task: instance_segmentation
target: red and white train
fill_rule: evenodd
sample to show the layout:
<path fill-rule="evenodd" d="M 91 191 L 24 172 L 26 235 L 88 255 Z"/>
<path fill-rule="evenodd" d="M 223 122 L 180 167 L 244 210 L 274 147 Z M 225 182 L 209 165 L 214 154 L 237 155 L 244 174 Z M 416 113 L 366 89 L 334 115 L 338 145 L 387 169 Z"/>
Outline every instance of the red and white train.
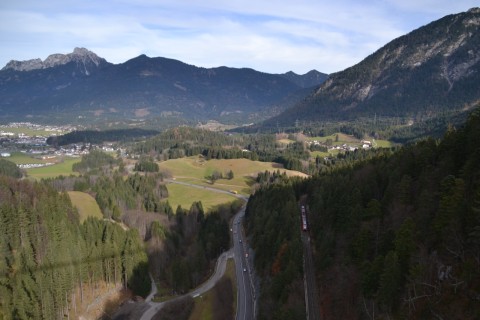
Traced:
<path fill-rule="evenodd" d="M 306 210 L 304 205 L 302 205 L 301 208 L 302 225 L 302 229 L 303 231 L 307 231 L 307 225 Z"/>

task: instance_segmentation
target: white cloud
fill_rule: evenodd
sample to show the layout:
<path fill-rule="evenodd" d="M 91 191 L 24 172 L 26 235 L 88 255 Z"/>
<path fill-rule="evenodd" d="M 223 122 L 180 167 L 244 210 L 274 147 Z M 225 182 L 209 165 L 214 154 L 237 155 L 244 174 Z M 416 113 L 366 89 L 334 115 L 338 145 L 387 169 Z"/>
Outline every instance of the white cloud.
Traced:
<path fill-rule="evenodd" d="M 227 1 L 207 0 L 164 0 L 160 2 L 155 0 L 67 1 L 54 0 L 46 1 L 8 1 L 0 6 L 0 40 L 3 46 L 0 56 L 0 67 L 12 59 L 24 60 L 39 57 L 43 59 L 51 53 L 67 53 L 77 46 L 86 47 L 111 62 L 119 63 L 143 53 L 152 56 L 162 56 L 205 67 L 221 66 L 248 67 L 267 72 L 284 72 L 290 70 L 302 73 L 314 68 L 320 71 L 329 73 L 349 67 L 393 39 L 446 14 L 466 10 L 477 2 L 470 0 L 414 0 L 363 1 L 339 0 L 333 1 L 303 0 L 292 1 L 280 0 L 231 0 Z"/>

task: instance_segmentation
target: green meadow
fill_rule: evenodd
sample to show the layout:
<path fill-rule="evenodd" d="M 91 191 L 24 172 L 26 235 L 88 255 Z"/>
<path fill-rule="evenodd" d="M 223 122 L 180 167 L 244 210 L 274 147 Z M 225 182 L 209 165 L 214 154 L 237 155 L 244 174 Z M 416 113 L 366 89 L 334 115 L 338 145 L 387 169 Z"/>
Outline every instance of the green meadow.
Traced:
<path fill-rule="evenodd" d="M 72 203 L 78 210 L 81 223 L 90 216 L 102 219 L 103 217 L 102 213 L 95 199 L 90 195 L 88 193 L 76 191 L 69 191 L 68 193 Z"/>
<path fill-rule="evenodd" d="M 302 173 L 281 168 L 278 164 L 255 161 L 244 159 L 215 159 L 207 161 L 201 157 L 195 156 L 186 158 L 174 159 L 159 163 L 160 170 L 168 172 L 176 181 L 189 183 L 199 186 L 219 189 L 224 191 L 228 191 L 232 194 L 219 193 L 207 189 L 171 183 L 166 186 L 169 192 L 168 200 L 174 211 L 179 204 L 186 209 L 190 208 L 193 201 L 202 201 L 203 208 L 208 211 L 218 205 L 231 202 L 237 199 L 233 194 L 236 193 L 247 195 L 251 194 L 251 187 L 256 177 L 259 172 L 280 170 L 290 176 L 308 176 Z M 231 169 L 234 174 L 234 178 L 230 180 L 224 179 L 219 179 L 212 184 L 208 177 L 215 171 L 221 172 L 224 176 Z"/>
<path fill-rule="evenodd" d="M 13 152 L 10 157 L 4 159 L 13 162 L 16 164 L 42 164 L 50 162 L 52 162 L 52 160 L 46 160 L 35 158 L 25 153 L 19 152 Z"/>
<path fill-rule="evenodd" d="M 61 175 L 65 176 L 74 175 L 78 175 L 78 173 L 72 171 L 72 165 L 80 161 L 80 158 L 66 158 L 61 162 L 57 163 L 53 165 L 45 167 L 26 169 L 28 176 L 36 179 L 49 178 L 53 178 Z"/>
<path fill-rule="evenodd" d="M 269 162 L 252 161 L 247 159 L 213 159 L 207 161 L 201 157 L 195 156 L 193 157 L 169 160 L 159 163 L 160 170 L 169 172 L 173 177 L 179 181 L 186 182 L 197 185 L 214 187 L 222 190 L 233 191 L 246 195 L 250 194 L 250 187 L 259 172 L 280 170 L 290 176 L 299 176 L 306 177 L 307 175 L 297 171 L 287 170 L 280 165 L 275 163 Z M 219 179 L 213 185 L 208 178 L 216 170 L 224 175 L 231 170 L 234 174 L 234 178 L 230 180 L 224 179 Z"/>

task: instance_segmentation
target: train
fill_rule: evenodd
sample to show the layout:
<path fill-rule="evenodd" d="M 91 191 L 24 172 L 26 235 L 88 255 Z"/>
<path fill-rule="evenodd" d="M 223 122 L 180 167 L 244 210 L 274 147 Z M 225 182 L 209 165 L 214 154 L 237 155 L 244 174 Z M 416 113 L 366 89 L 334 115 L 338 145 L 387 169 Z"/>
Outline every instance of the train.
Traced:
<path fill-rule="evenodd" d="M 301 208 L 302 225 L 302 229 L 303 231 L 307 231 L 308 230 L 307 223 L 306 210 L 304 205 L 302 205 Z"/>

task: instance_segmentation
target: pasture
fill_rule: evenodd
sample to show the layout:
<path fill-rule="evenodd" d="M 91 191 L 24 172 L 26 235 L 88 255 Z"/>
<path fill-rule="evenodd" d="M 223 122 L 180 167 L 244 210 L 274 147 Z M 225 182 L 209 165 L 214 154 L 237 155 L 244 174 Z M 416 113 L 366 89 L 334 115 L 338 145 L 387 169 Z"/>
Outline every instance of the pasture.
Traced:
<path fill-rule="evenodd" d="M 90 216 L 100 219 L 104 218 L 103 217 L 102 213 L 95 199 L 90 195 L 88 193 L 76 191 L 69 191 L 68 193 L 72 203 L 78 210 L 81 224 Z"/>
<path fill-rule="evenodd" d="M 283 169 L 281 165 L 275 163 L 269 162 L 252 161 L 247 159 L 214 159 L 206 161 L 203 157 L 194 156 L 186 158 L 168 160 L 159 163 L 160 170 L 169 172 L 174 178 L 180 181 L 203 186 L 208 186 L 227 191 L 234 191 L 246 195 L 250 194 L 252 182 L 256 177 L 259 172 L 280 170 L 281 172 L 285 172 L 289 176 L 298 176 L 307 177 L 307 175 L 301 172 Z M 225 175 L 231 169 L 234 174 L 234 178 L 230 180 L 224 179 L 219 179 L 213 185 L 208 178 L 215 170 Z"/>
<path fill-rule="evenodd" d="M 206 212 L 210 211 L 216 207 L 216 206 L 234 201 L 236 198 L 232 195 L 222 193 L 218 193 L 210 190 L 189 186 L 171 183 L 166 185 L 169 193 L 168 201 L 175 213 L 175 211 L 179 204 L 184 209 L 188 210 L 191 206 L 193 201 L 201 201 L 203 207 Z"/>
<path fill-rule="evenodd" d="M 65 158 L 63 162 L 59 162 L 53 165 L 44 167 L 27 169 L 26 171 L 29 176 L 36 179 L 48 178 L 52 178 L 57 177 L 61 175 L 65 176 L 74 175 L 78 175 L 78 173 L 72 171 L 72 165 L 80 161 L 80 158 Z"/>
<path fill-rule="evenodd" d="M 52 162 L 52 160 L 44 160 L 36 158 L 33 157 L 28 154 L 21 152 L 13 152 L 10 157 L 6 158 L 7 160 L 15 163 L 16 164 L 43 164 L 48 162 Z"/>

